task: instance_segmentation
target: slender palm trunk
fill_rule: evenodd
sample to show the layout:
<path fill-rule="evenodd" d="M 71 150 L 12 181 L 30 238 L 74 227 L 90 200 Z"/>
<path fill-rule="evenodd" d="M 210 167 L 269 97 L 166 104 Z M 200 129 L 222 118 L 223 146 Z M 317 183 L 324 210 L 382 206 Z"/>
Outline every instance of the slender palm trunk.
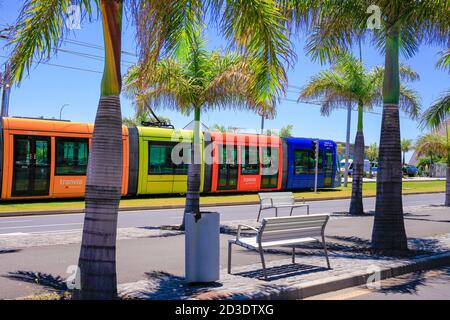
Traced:
<path fill-rule="evenodd" d="M 400 90 L 399 67 L 399 30 L 398 26 L 393 26 L 388 32 L 386 38 L 386 46 L 385 71 L 383 89 L 383 96 L 384 102 L 382 120 L 379 153 L 379 171 L 377 179 L 377 192 L 375 214 L 372 236 L 372 245 L 374 249 L 391 251 L 392 250 L 407 250 L 407 240 L 403 217 L 402 194 L 402 177 L 399 108 L 399 94 Z"/>
<path fill-rule="evenodd" d="M 122 145 L 122 131 L 120 101 L 121 78 L 120 67 L 121 32 L 122 14 L 122 1 L 116 0 L 102 0 L 101 5 L 105 44 L 105 66 L 101 89 L 101 96 L 97 112 L 91 150 L 89 156 L 86 188 L 85 205 L 86 209 L 79 261 L 81 287 L 74 291 L 73 298 L 78 299 L 113 299 L 117 297 L 116 260 L 116 240 L 118 208 L 121 195 L 123 150 Z"/>
<path fill-rule="evenodd" d="M 450 165 L 448 162 L 447 166 L 446 175 L 446 191 L 445 202 L 445 206 L 446 206 L 450 207 Z"/>
<path fill-rule="evenodd" d="M 447 149 L 447 161 L 446 180 L 446 187 L 445 206 L 450 206 L 450 141 L 448 128 L 449 126 L 444 120 L 444 124 L 446 128 Z"/>
<path fill-rule="evenodd" d="M 405 159 L 406 153 L 407 152 L 403 151 L 403 159 L 402 162 L 404 166 L 406 163 Z"/>
<path fill-rule="evenodd" d="M 193 213 L 197 215 L 197 218 L 200 218 L 200 207 L 199 203 L 200 199 L 201 171 L 201 157 L 200 124 L 200 108 L 196 106 L 195 110 L 194 133 L 193 132 L 194 139 L 191 151 L 191 162 L 189 166 L 188 173 L 187 191 L 186 198 L 185 209 L 184 214 Z M 184 217 L 183 219 L 183 226 L 184 224 Z"/>
<path fill-rule="evenodd" d="M 364 214 L 362 192 L 363 185 L 364 163 L 364 145 L 363 122 L 363 106 L 361 101 L 358 106 L 358 123 L 357 132 L 355 140 L 352 179 L 352 194 L 349 213 L 352 215 L 360 215 Z"/>

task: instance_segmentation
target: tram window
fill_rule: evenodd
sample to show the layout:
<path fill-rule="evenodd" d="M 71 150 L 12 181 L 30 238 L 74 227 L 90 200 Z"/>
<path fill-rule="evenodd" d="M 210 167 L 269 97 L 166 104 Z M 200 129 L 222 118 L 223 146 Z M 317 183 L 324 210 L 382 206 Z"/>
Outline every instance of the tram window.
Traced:
<path fill-rule="evenodd" d="M 60 138 L 56 137 L 56 156 L 55 175 L 59 176 L 63 175 L 68 175 L 79 176 L 86 175 L 88 160 L 88 139 L 68 138 Z"/>
<path fill-rule="evenodd" d="M 156 174 L 160 175 L 169 174 L 173 174 L 173 166 L 171 158 L 172 145 L 164 144 L 153 144 L 149 143 L 149 157 L 148 174 Z"/>
<path fill-rule="evenodd" d="M 299 174 L 304 174 L 309 173 L 309 160 L 310 156 L 308 150 L 300 149 L 295 149 L 294 152 L 294 172 L 296 175 Z"/>
<path fill-rule="evenodd" d="M 309 150 L 303 149 L 294 149 L 294 172 L 296 175 L 301 174 L 315 174 L 315 160 L 313 152 Z M 323 170 L 323 155 L 319 153 L 318 166 L 318 173 L 321 173 Z"/>
<path fill-rule="evenodd" d="M 176 144 L 174 143 L 165 143 L 157 142 L 159 143 L 149 142 L 148 173 L 150 175 L 186 175 L 188 172 L 188 163 L 175 164 L 172 160 L 172 151 Z M 191 149 L 190 147 L 191 146 L 180 148 L 179 158 L 184 159 L 185 151 L 190 157 Z"/>
<path fill-rule="evenodd" d="M 242 146 L 241 149 L 241 174 L 246 175 L 255 175 L 259 174 L 259 151 L 258 147 L 246 146 Z"/>

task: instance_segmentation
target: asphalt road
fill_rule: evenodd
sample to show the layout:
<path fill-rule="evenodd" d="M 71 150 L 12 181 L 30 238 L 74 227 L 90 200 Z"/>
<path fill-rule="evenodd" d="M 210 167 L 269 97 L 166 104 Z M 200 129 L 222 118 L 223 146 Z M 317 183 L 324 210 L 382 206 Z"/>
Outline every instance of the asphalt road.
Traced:
<path fill-rule="evenodd" d="M 450 266 L 442 268 L 406 274 L 402 276 L 381 281 L 379 289 L 370 289 L 364 286 L 355 287 L 308 298 L 307 300 L 450 300 Z"/>
<path fill-rule="evenodd" d="M 53 288 L 61 284 L 68 275 L 66 271 L 69 266 L 77 264 L 80 244 L 55 245 L 13 249 L 0 248 L 0 299 L 14 298 L 33 294 L 47 288 Z M 184 236 L 179 236 L 119 240 L 117 244 L 117 259 L 118 283 L 126 283 L 143 279 L 149 271 L 164 271 L 181 277 L 184 273 Z M 0 228 L 3 233 L 10 233 L 12 237 L 20 236 L 20 232 L 24 233 L 37 232 L 51 232 L 58 233 L 82 227 L 82 215 L 71 214 L 64 215 L 0 218 Z M 450 222 L 447 210 L 442 208 L 424 213 L 418 212 L 412 215 L 405 215 L 405 224 L 408 236 L 412 238 L 421 237 L 450 232 Z M 370 240 L 373 223 L 373 216 L 369 215 L 362 217 L 349 217 L 341 216 L 332 218 L 327 227 L 327 234 L 333 241 L 333 235 L 356 243 Z M 136 213 L 125 212 L 120 215 L 120 227 L 133 226 L 149 226 L 164 223 L 175 223 L 180 221 L 182 210 L 159 210 Z M 222 213 L 222 220 L 232 220 L 256 217 L 257 206 L 237 206 L 233 207 L 219 207 L 214 209 Z M 311 212 L 333 212 L 346 211 L 349 200 L 338 200 L 339 201 L 312 202 Z M 233 266 L 247 265 L 260 262 L 258 253 L 237 248 L 233 257 Z M 442 203 L 443 195 L 436 195 L 405 196 L 404 201 L 405 206 L 411 206 Z M 227 258 L 227 241 L 231 236 L 221 234 L 221 266 L 225 269 Z M 375 199 L 365 199 L 366 210 L 373 209 Z M 279 255 L 269 253 L 265 256 L 268 261 L 281 259 Z"/>
<path fill-rule="evenodd" d="M 4 217 L 0 218 L 0 234 L 41 233 L 71 231 L 82 229 L 84 214 L 59 214 L 54 215 L 33 216 L 15 217 Z M 131 227 L 155 226 L 181 223 L 183 209 L 166 209 L 164 210 L 124 211 L 120 213 L 118 222 L 119 228 Z M 246 219 L 255 219 L 257 215 L 259 206 L 257 205 L 243 205 L 239 206 L 231 206 L 209 207 L 204 209 L 210 211 L 216 211 L 221 213 L 221 221 L 226 221 Z M 343 212 L 348 211 L 350 201 L 346 199 L 344 200 L 338 200 L 316 201 L 310 202 L 310 213 L 316 213 Z M 421 195 L 405 195 L 403 199 L 405 207 L 412 206 L 434 204 L 442 204 L 444 200 L 444 194 L 423 194 Z M 375 198 L 365 198 L 364 205 L 366 211 L 373 211 L 375 207 Z M 270 210 L 264 210 L 262 216 L 273 216 L 274 213 Z M 280 215 L 287 214 L 289 209 L 286 211 L 280 210 Z M 301 212 L 305 210 L 303 207 L 295 209 Z"/>

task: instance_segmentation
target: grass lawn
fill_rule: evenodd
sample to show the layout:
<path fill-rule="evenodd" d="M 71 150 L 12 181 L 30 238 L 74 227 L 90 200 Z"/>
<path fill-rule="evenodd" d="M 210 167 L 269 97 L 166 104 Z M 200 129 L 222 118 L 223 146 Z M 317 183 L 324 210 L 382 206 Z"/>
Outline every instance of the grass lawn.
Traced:
<path fill-rule="evenodd" d="M 8 202 L 0 204 L 0 212 L 40 211 L 71 209 L 80 209 L 84 208 L 84 202 L 80 200 L 47 201 L 29 202 Z M 140 198 L 122 199 L 120 206 L 123 207 L 153 206 L 176 205 L 183 205 L 185 201 L 185 197 L 179 196 L 177 197 L 154 197 Z M 421 192 L 445 192 L 445 181 L 415 181 L 413 182 L 403 182 L 403 194 Z M 295 192 L 295 197 L 300 198 L 311 199 L 351 197 L 351 183 L 348 188 L 342 187 L 334 189 L 321 190 L 317 193 L 310 191 Z M 213 195 L 204 196 L 200 199 L 202 204 L 219 203 L 227 203 L 253 201 L 258 201 L 258 197 L 256 193 L 254 194 L 245 194 L 213 196 Z M 363 196 L 374 196 L 376 193 L 376 183 L 372 182 L 364 183 L 363 192 Z"/>

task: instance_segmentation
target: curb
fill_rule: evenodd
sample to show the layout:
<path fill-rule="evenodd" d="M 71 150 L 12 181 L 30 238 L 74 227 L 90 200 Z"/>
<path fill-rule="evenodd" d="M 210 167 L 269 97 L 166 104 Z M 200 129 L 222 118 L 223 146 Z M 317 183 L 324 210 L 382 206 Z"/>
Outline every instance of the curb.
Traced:
<path fill-rule="evenodd" d="M 344 289 L 363 285 L 367 283 L 367 279 L 374 274 L 373 272 L 363 271 L 357 271 L 343 276 L 334 276 L 301 284 L 284 287 L 279 290 L 274 290 L 270 293 L 257 293 L 246 297 L 252 300 L 269 300 L 302 299 L 314 296 Z M 441 267 L 450 264 L 450 252 L 448 252 L 428 257 L 420 258 L 412 263 L 406 263 L 390 268 L 381 269 L 380 280 L 396 277 L 404 274 Z"/>
<path fill-rule="evenodd" d="M 74 214 L 78 214 L 86 212 L 84 209 L 64 209 L 62 210 L 53 210 L 41 211 L 37 210 L 31 211 L 4 212 L 0 212 L 0 217 L 15 217 L 22 216 L 45 215 Z M 119 212 L 135 211 L 156 210 L 175 209 L 179 209 L 184 208 L 184 203 L 183 205 L 166 205 L 144 206 L 123 207 L 119 209 Z M 201 207 L 215 207 L 245 205 L 257 205 L 261 202 L 257 201 L 238 201 L 234 202 L 222 203 L 224 202 L 201 204 Z M 310 202 L 321 201 L 339 200 L 350 199 L 350 196 L 338 196 L 336 197 L 310 198 L 304 198 L 304 201 Z M 436 194 L 443 193 L 446 191 L 433 191 L 429 192 L 414 192 L 402 194 L 405 196 L 409 195 L 432 194 Z M 363 198 L 375 198 L 377 195 L 371 195 L 369 196 L 363 196 Z"/>

